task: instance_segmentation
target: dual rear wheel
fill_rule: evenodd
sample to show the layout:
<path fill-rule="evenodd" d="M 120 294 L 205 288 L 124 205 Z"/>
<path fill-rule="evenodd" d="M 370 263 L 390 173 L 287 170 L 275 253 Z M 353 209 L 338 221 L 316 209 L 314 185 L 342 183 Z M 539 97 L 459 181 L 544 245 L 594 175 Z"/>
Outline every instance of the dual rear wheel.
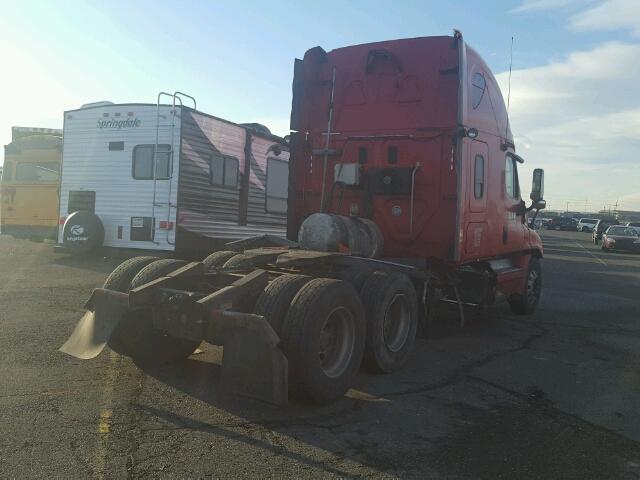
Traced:
<path fill-rule="evenodd" d="M 281 339 L 281 347 L 288 358 L 291 390 L 300 397 L 319 403 L 330 403 L 345 394 L 363 361 L 368 370 L 379 373 L 396 371 L 405 364 L 413 347 L 417 326 L 418 309 L 415 288 L 406 275 L 367 270 L 340 274 L 344 280 L 327 278 L 313 278 L 303 275 L 284 275 L 271 282 L 258 299 L 254 313 L 264 316 Z"/>

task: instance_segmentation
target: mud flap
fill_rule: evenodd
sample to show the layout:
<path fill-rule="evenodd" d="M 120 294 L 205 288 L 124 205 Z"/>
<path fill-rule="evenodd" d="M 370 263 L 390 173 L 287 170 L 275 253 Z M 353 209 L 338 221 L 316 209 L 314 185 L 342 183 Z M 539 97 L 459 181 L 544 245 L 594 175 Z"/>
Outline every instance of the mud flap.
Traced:
<path fill-rule="evenodd" d="M 94 290 L 85 307 L 87 311 L 77 325 L 68 340 L 58 350 L 79 359 L 91 359 L 100 354 L 118 325 L 128 304 L 128 294 L 99 288 Z"/>
<path fill-rule="evenodd" d="M 225 311 L 213 312 L 215 328 L 215 343 L 224 345 L 221 378 L 221 387 L 225 392 L 258 399 L 275 405 L 284 406 L 288 401 L 288 362 L 282 351 L 278 348 L 279 338 L 264 317 L 256 315 Z"/>

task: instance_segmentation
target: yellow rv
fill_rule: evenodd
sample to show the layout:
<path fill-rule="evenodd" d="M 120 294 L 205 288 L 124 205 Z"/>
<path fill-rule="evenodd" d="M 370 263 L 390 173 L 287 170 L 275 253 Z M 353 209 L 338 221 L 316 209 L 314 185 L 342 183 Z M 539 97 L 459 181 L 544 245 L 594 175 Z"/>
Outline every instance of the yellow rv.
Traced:
<path fill-rule="evenodd" d="M 4 162 L 0 187 L 1 202 L 0 221 L 0 233 L 19 237 L 39 239 L 44 238 L 55 238 L 58 225 L 59 195 L 62 144 L 62 131 L 54 129 L 19 127 L 12 127 L 12 142 L 5 146 Z"/>

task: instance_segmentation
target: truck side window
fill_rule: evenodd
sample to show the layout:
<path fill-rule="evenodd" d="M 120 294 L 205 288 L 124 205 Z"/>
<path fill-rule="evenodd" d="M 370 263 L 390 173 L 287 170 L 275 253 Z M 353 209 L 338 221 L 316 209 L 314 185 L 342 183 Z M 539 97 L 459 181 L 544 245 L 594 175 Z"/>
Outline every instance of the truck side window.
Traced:
<path fill-rule="evenodd" d="M 476 155 L 475 160 L 474 188 L 474 195 L 476 199 L 482 198 L 484 193 L 484 159 L 482 155 Z"/>
<path fill-rule="evenodd" d="M 153 173 L 154 151 L 155 145 L 136 145 L 133 150 L 132 169 L 132 175 L 135 180 L 149 180 L 153 179 Z M 166 144 L 159 144 L 158 149 L 156 171 L 156 179 L 166 179 L 170 178 L 170 145 Z"/>
<path fill-rule="evenodd" d="M 482 100 L 484 93 L 486 89 L 486 81 L 484 77 L 481 73 L 477 72 L 473 75 L 472 81 L 471 94 L 472 106 L 475 110 L 478 107 Z"/>
<path fill-rule="evenodd" d="M 15 179 L 18 182 L 30 182 L 34 183 L 43 182 L 54 182 L 59 180 L 59 164 L 56 162 L 30 162 L 28 163 L 17 163 Z"/>
<path fill-rule="evenodd" d="M 506 193 L 509 198 L 519 198 L 520 196 L 516 160 L 507 154 L 505 165 L 505 187 Z"/>
<path fill-rule="evenodd" d="M 288 178 L 288 162 L 272 158 L 267 158 L 267 173 L 265 195 L 265 211 L 272 213 L 287 213 Z"/>
<path fill-rule="evenodd" d="M 237 159 L 233 157 L 228 157 L 212 154 L 210 160 L 210 184 L 231 188 L 236 188 L 238 181 L 238 173 L 239 163 Z"/>

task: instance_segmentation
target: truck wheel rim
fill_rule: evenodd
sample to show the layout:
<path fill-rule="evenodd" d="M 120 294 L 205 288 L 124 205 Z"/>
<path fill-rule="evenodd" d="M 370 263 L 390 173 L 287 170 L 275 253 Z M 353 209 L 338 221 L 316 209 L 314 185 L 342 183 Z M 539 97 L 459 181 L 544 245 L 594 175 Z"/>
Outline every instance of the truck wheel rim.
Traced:
<path fill-rule="evenodd" d="M 406 296 L 402 294 L 399 294 L 394 296 L 385 313 L 383 328 L 383 337 L 388 350 L 395 353 L 402 349 L 405 344 L 408 337 L 410 326 L 410 310 Z"/>
<path fill-rule="evenodd" d="M 537 271 L 532 269 L 529 274 L 527 281 L 527 300 L 529 304 L 534 304 L 539 297 L 540 293 L 540 277 Z"/>
<path fill-rule="evenodd" d="M 326 375 L 331 378 L 335 378 L 343 374 L 347 369 L 352 358 L 355 341 L 355 325 L 353 316 L 349 310 L 343 307 L 337 307 L 330 313 L 320 331 L 319 346 L 318 356 L 320 361 L 321 368 Z"/>

